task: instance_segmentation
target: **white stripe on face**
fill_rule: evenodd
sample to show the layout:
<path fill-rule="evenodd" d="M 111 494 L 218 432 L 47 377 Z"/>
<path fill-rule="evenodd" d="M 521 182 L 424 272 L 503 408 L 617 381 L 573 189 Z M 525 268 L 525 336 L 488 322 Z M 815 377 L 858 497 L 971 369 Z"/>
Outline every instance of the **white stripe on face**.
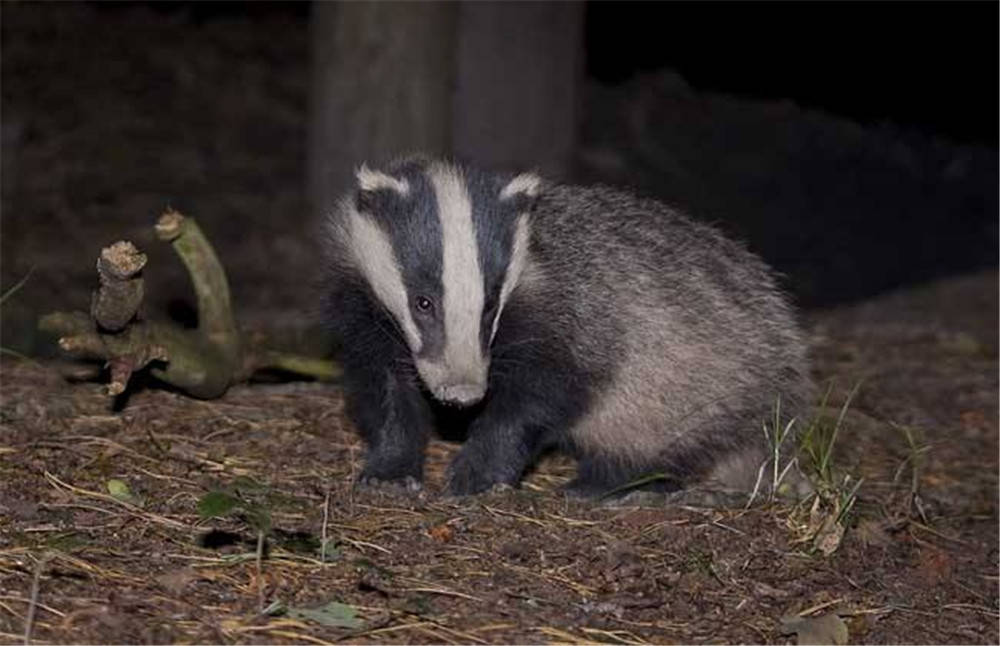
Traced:
<path fill-rule="evenodd" d="M 376 297 L 394 316 L 405 336 L 413 354 L 418 353 L 422 346 L 422 338 L 410 314 L 407 292 L 403 280 L 402 275 L 389 238 L 374 221 L 359 213 L 349 202 L 342 207 L 348 209 L 348 228 L 350 236 L 350 247 L 358 266 L 375 293 Z"/>
<path fill-rule="evenodd" d="M 404 179 L 398 179 L 390 175 L 370 169 L 366 165 L 362 165 L 356 172 L 356 177 L 359 187 L 364 191 L 373 191 L 381 189 L 387 189 L 392 190 L 403 196 L 408 196 L 410 188 L 408 182 Z"/>
<path fill-rule="evenodd" d="M 507 200 L 518 194 L 523 194 L 529 197 L 537 196 L 541 182 L 540 178 L 532 173 L 523 173 L 513 178 L 501 191 L 499 196 L 501 200 Z"/>
<path fill-rule="evenodd" d="M 447 382 L 474 384 L 485 389 L 487 360 L 483 355 L 480 338 L 481 320 L 484 304 L 484 281 L 479 260 L 479 253 L 472 213 L 471 200 L 459 170 L 437 163 L 428 169 L 428 176 L 435 192 L 442 235 L 442 265 L 443 306 L 445 329 L 444 367 L 443 376 Z M 443 384 L 428 383 L 431 390 Z"/>
<path fill-rule="evenodd" d="M 526 262 L 528 249 L 530 232 L 529 219 L 527 215 L 520 215 L 516 226 L 509 265 L 502 284 L 498 308 L 492 325 L 491 342 L 497 331 L 499 319 L 509 295 L 517 285 Z"/>

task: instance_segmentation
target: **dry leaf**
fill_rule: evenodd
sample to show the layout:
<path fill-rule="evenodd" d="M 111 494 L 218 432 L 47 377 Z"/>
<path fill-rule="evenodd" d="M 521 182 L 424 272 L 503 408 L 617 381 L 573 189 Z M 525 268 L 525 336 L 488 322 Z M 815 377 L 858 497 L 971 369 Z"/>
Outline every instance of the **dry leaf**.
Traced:
<path fill-rule="evenodd" d="M 312 621 L 325 626 L 359 629 L 363 626 L 363 622 L 357 617 L 356 611 L 353 607 L 339 602 L 331 601 L 324 605 L 314 608 L 302 608 L 292 607 L 287 609 L 287 616 L 294 619 L 303 619 Z"/>
<path fill-rule="evenodd" d="M 950 579 L 954 568 L 954 560 L 946 551 L 928 547 L 924 547 L 919 552 L 917 569 L 921 578 L 929 585 L 935 585 Z"/>
<path fill-rule="evenodd" d="M 821 527 L 815 536 L 813 544 L 816 549 L 826 556 L 830 556 L 839 546 L 844 535 L 845 529 L 843 525 L 837 522 L 834 516 L 830 515 L 824 521 Z"/>
<path fill-rule="evenodd" d="M 451 540 L 454 534 L 454 530 L 446 524 L 442 524 L 431 528 L 428 531 L 429 536 L 438 542 L 445 543 Z"/>
<path fill-rule="evenodd" d="M 818 645 L 831 644 L 842 645 L 847 643 L 849 638 L 847 626 L 836 613 L 827 613 L 814 617 L 801 617 L 794 615 L 786 616 L 781 619 L 781 628 L 782 634 L 796 633 L 798 645 Z"/>
<path fill-rule="evenodd" d="M 199 578 L 198 573 L 191 568 L 184 568 L 157 576 L 155 580 L 162 587 L 169 592 L 175 595 L 179 595 L 183 593 L 187 585 L 193 581 Z"/>
<path fill-rule="evenodd" d="M 753 591 L 755 595 L 763 597 L 775 598 L 778 599 L 787 597 L 790 594 L 787 591 L 773 587 L 763 582 L 758 581 L 753 584 Z"/>

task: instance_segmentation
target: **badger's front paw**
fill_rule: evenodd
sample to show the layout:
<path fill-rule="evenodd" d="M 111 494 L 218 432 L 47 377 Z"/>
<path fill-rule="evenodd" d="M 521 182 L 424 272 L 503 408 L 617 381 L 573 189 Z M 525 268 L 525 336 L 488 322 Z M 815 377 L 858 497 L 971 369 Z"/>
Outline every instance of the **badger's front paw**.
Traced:
<path fill-rule="evenodd" d="M 370 456 L 364 468 L 355 483 L 357 487 L 364 489 L 374 489 L 386 491 L 399 491 L 411 493 L 418 492 L 422 489 L 422 471 L 420 463 L 380 459 L 376 456 Z"/>
<path fill-rule="evenodd" d="M 498 485 L 516 486 L 519 476 L 519 471 L 495 457 L 490 458 L 482 451 L 472 444 L 466 444 L 449 466 L 447 474 L 447 490 L 450 494 L 461 496 L 481 493 L 492 489 Z"/>

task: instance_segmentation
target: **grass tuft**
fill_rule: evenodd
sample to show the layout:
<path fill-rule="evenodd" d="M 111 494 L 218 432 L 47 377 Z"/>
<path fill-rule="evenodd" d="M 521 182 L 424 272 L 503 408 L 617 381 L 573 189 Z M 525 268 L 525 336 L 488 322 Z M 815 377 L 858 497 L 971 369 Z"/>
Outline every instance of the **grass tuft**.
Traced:
<path fill-rule="evenodd" d="M 816 414 L 799 437 L 798 451 L 805 461 L 805 473 L 812 486 L 812 491 L 796 508 L 790 516 L 789 523 L 796 535 L 796 542 L 809 543 L 813 551 L 828 555 L 832 554 L 839 546 L 848 523 L 849 516 L 857 501 L 859 489 L 865 480 L 837 468 L 834 459 L 834 450 L 848 411 L 862 384 L 858 382 L 850 390 L 835 420 L 831 421 L 824 413 L 833 385 L 829 386 L 823 396 Z M 780 444 L 784 441 L 791 426 L 791 421 L 781 435 L 765 433 L 771 443 L 776 461 Z"/>
<path fill-rule="evenodd" d="M 862 383 L 859 381 L 850 391 L 841 408 L 835 423 L 831 427 L 823 415 L 832 387 L 828 387 L 820 404 L 819 412 L 803 433 L 800 443 L 800 448 L 809 459 L 815 484 L 821 489 L 828 488 L 836 489 L 838 485 L 835 481 L 832 457 L 835 444 L 847 412 Z"/>
<path fill-rule="evenodd" d="M 771 481 L 769 491 L 769 500 L 773 501 L 776 495 L 781 492 L 782 484 L 788 474 L 798 463 L 798 458 L 794 455 L 782 465 L 782 450 L 787 439 L 794 436 L 793 430 L 798 418 L 791 418 L 782 427 L 781 420 L 781 400 L 779 395 L 775 404 L 773 417 L 769 427 L 767 419 L 762 422 L 762 429 L 770 455 L 760 466 L 755 484 L 746 505 L 748 509 L 757 498 L 767 468 L 771 465 Z"/>

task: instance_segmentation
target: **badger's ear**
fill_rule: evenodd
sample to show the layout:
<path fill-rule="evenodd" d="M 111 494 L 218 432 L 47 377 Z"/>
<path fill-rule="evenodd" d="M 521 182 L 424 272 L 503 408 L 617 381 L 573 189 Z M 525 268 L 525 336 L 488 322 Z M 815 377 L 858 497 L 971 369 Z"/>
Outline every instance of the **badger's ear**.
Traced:
<path fill-rule="evenodd" d="M 355 200 L 357 209 L 361 212 L 370 212 L 374 209 L 377 196 L 387 190 L 402 196 L 407 196 L 410 190 L 409 183 L 404 179 L 400 179 L 378 170 L 371 169 L 363 163 L 356 171 L 355 175 L 357 184 Z"/>
<path fill-rule="evenodd" d="M 523 173 L 514 177 L 500 190 L 499 197 L 501 202 L 513 202 L 518 212 L 530 211 L 533 207 L 544 187 L 544 182 L 539 176 L 533 173 Z"/>

